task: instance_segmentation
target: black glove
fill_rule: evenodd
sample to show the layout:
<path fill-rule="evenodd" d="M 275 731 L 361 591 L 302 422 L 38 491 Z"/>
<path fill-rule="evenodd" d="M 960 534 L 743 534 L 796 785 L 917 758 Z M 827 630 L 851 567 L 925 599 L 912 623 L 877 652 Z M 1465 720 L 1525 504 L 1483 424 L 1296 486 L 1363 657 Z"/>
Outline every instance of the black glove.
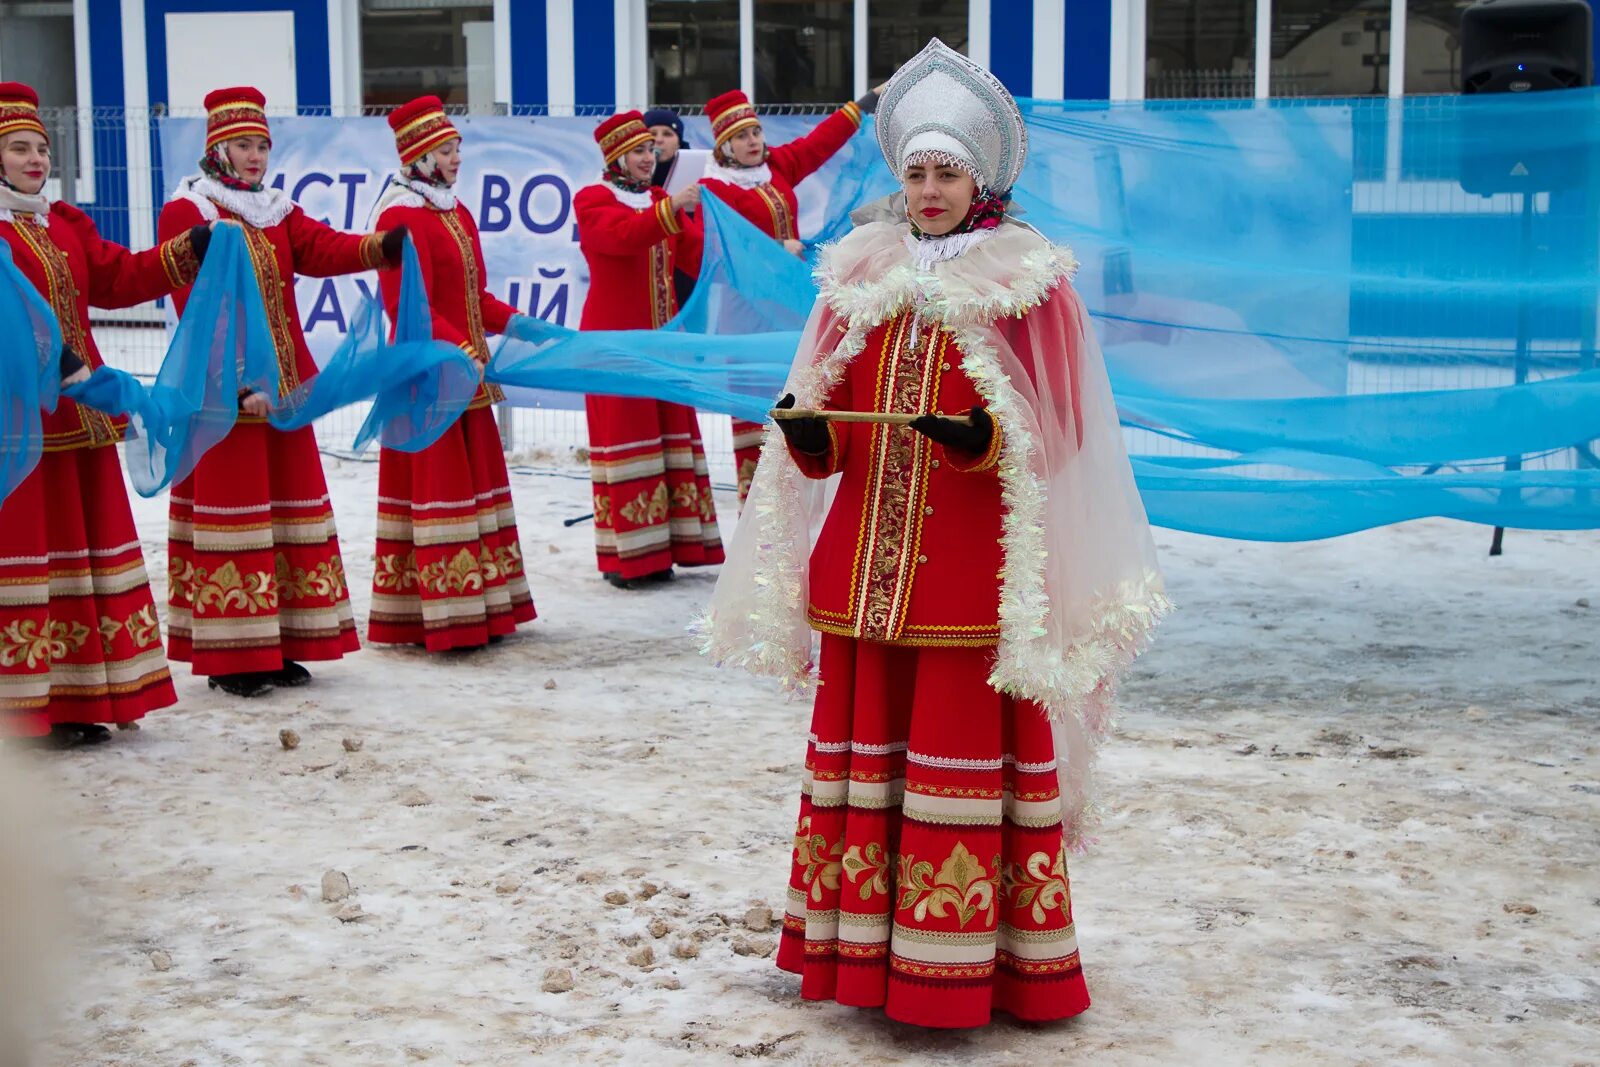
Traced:
<path fill-rule="evenodd" d="M 993 434 L 993 420 L 983 407 L 973 407 L 968 414 L 972 420 L 969 425 L 932 415 L 925 415 L 908 424 L 911 428 L 947 448 L 981 455 L 989 448 Z"/>
<path fill-rule="evenodd" d="M 803 454 L 816 456 L 826 454 L 831 443 L 825 420 L 813 417 L 774 420 L 790 446 Z M 793 408 L 797 398 L 791 393 L 785 395 L 774 407 L 781 409 Z"/>
<path fill-rule="evenodd" d="M 386 260 L 392 264 L 400 263 L 404 242 L 408 234 L 408 225 L 402 222 L 384 233 L 381 239 L 381 250 Z"/>
<path fill-rule="evenodd" d="M 212 236 L 210 227 L 207 223 L 192 227 L 188 232 L 190 242 L 198 263 L 202 265 Z"/>
<path fill-rule="evenodd" d="M 60 379 L 65 380 L 86 366 L 84 362 L 70 346 L 63 343 L 60 349 L 59 362 Z"/>
<path fill-rule="evenodd" d="M 873 90 L 867 93 L 855 102 L 857 107 L 863 115 L 873 114 L 877 107 L 879 100 L 879 95 L 877 91 Z"/>

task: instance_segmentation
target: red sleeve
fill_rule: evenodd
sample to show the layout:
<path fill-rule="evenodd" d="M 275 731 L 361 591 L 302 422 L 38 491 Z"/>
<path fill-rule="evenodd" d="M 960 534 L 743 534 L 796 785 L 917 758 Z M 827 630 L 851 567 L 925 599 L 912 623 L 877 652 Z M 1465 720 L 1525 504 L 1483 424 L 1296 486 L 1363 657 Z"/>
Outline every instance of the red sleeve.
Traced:
<path fill-rule="evenodd" d="M 158 217 L 157 237 L 164 245 L 168 242 L 186 234 L 192 227 L 207 223 L 196 204 L 185 198 L 176 198 L 163 205 Z M 187 301 L 192 283 L 192 277 L 188 282 L 171 290 L 175 312 L 181 316 Z"/>
<path fill-rule="evenodd" d="M 163 296 L 182 286 L 191 285 L 200 266 L 185 228 L 153 249 L 138 253 L 102 238 L 90 218 L 80 210 L 58 202 L 51 211 L 57 225 L 70 226 L 85 254 L 90 304 L 104 308 L 126 308 Z"/>
<path fill-rule="evenodd" d="M 693 277 L 698 278 L 702 267 L 702 259 L 704 244 L 704 230 L 702 217 L 697 214 L 692 216 L 680 211 L 677 216 L 682 232 L 677 236 L 674 252 L 674 267 Z"/>
<path fill-rule="evenodd" d="M 431 255 L 432 243 L 428 238 L 433 226 L 429 221 L 415 219 L 413 209 L 392 206 L 380 215 L 378 222 L 380 232 L 406 221 L 410 226 L 411 239 L 416 249 L 424 292 L 431 294 L 433 289 L 434 268 Z M 384 306 L 392 324 L 396 320 L 402 276 L 401 270 L 382 270 L 378 275 L 380 291 Z M 472 349 L 467 337 L 441 316 L 430 300 L 430 308 L 433 338 L 455 345 L 472 355 Z"/>
<path fill-rule="evenodd" d="M 606 189 L 596 186 L 579 191 L 574 200 L 580 247 L 608 255 L 628 255 L 643 252 L 665 238 L 679 234 L 682 229 L 679 215 L 673 211 L 669 198 L 656 201 L 652 209 L 636 210 L 623 205 Z"/>
<path fill-rule="evenodd" d="M 355 234 L 338 231 L 306 215 L 300 208 L 295 207 L 284 222 L 296 274 L 312 277 L 330 277 L 372 270 L 386 265 L 380 246 L 382 233 Z"/>
<path fill-rule="evenodd" d="M 517 309 L 496 297 L 489 291 L 487 271 L 478 230 L 470 212 L 463 208 L 459 213 L 469 234 L 472 250 L 477 259 L 478 274 L 483 283 L 479 296 L 481 318 L 486 333 L 503 333 L 511 318 L 520 313 Z"/>
<path fill-rule="evenodd" d="M 803 137 L 770 150 L 768 163 L 773 172 L 782 176 L 793 186 L 817 170 L 842 148 L 859 129 L 862 121 L 859 108 L 853 103 L 848 103 Z"/>

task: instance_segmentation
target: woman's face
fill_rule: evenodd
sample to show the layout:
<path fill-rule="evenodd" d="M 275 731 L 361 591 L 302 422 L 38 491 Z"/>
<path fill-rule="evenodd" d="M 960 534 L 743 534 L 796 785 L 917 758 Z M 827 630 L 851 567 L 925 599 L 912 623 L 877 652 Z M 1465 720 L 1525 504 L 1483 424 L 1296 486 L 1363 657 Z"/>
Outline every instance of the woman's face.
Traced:
<path fill-rule="evenodd" d="M 238 177 L 251 184 L 263 184 L 267 173 L 271 147 L 269 138 L 258 136 L 245 136 L 228 141 L 225 146 L 228 162 Z"/>
<path fill-rule="evenodd" d="M 665 125 L 658 125 L 648 128 L 654 139 L 654 148 L 657 158 L 663 162 L 669 162 L 674 159 L 680 147 L 680 139 L 676 131 L 673 127 Z"/>
<path fill-rule="evenodd" d="M 903 179 L 903 187 L 910 216 L 922 233 L 939 236 L 952 232 L 965 218 L 977 193 L 976 184 L 970 176 L 957 167 L 941 166 L 908 166 Z"/>
<path fill-rule="evenodd" d="M 765 154 L 764 132 L 760 126 L 745 128 L 733 136 L 726 144 L 734 160 L 744 166 L 757 166 L 763 162 Z"/>
<path fill-rule="evenodd" d="M 447 185 L 454 185 L 461 169 L 461 140 L 457 136 L 435 149 L 430 153 L 436 169 L 437 176 Z"/>
<path fill-rule="evenodd" d="M 0 143 L 0 173 L 23 194 L 33 195 L 41 191 L 51 172 L 51 159 L 48 139 L 35 132 L 24 130 L 7 135 Z"/>
<path fill-rule="evenodd" d="M 636 147 L 627 152 L 621 161 L 624 172 L 635 180 L 648 180 L 653 176 L 656 160 L 654 145 L 648 143 Z"/>

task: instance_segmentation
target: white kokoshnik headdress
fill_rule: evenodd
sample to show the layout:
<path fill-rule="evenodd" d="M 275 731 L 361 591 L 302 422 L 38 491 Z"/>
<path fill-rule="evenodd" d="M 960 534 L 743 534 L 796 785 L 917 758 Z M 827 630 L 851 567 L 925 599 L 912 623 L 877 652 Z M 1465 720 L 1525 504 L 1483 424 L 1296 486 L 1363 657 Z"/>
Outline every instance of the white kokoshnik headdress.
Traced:
<path fill-rule="evenodd" d="M 887 164 L 898 178 L 909 164 L 946 164 L 966 170 L 983 189 L 999 193 L 1009 192 L 1019 178 L 1027 155 L 1028 137 L 1022 114 L 1012 95 L 994 75 L 936 38 L 892 76 L 882 94 L 875 113 L 879 144 Z"/>

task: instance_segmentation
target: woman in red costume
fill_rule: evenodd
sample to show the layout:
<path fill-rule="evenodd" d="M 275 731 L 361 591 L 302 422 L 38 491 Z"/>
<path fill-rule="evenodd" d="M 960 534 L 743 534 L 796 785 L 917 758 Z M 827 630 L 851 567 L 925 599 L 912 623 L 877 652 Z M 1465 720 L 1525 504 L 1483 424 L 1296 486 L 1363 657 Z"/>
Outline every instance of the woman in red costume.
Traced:
<path fill-rule="evenodd" d="M 586 398 L 594 495 L 597 562 L 602 575 L 619 588 L 632 588 L 637 582 L 671 578 L 673 563 L 689 566 L 721 563 L 723 554 L 705 457 L 694 408 L 652 399 L 592 395 Z M 670 196 L 650 182 L 655 163 L 652 135 L 635 110 L 606 119 L 594 132 L 606 165 L 600 183 L 583 188 L 574 197 L 579 243 L 590 270 L 590 285 L 579 327 L 585 330 L 658 329 L 676 314 L 675 269 L 698 275 L 701 244 L 700 230 L 684 212 L 699 202 L 699 187 L 693 185 Z"/>
<path fill-rule="evenodd" d="M 929 1027 L 978 1027 L 998 1010 L 1029 1021 L 1063 1020 L 1090 1004 L 1078 953 L 1066 856 L 1087 844 L 1094 819 L 1087 778 L 1093 751 L 1109 730 L 1109 699 L 1119 676 L 1167 605 L 1093 328 L 1070 283 L 1073 255 L 1007 215 L 1008 195 L 1025 161 L 1028 134 L 1016 102 L 992 75 L 936 40 L 889 81 L 877 113 L 880 146 L 904 191 L 857 215 L 858 227 L 822 253 L 821 291 L 780 408 L 875 415 L 874 422 L 835 422 L 824 414 L 781 419 L 766 445 L 747 509 L 711 603 L 708 652 L 801 685 L 811 681 L 812 632 L 820 633 L 820 659 L 778 967 L 799 975 L 802 997 L 884 1009 L 892 1019 Z"/>
<path fill-rule="evenodd" d="M 251 87 L 217 90 L 206 96 L 207 138 L 199 175 L 184 179 L 159 216 L 158 231 L 163 240 L 220 218 L 242 226 L 276 347 L 280 396 L 242 395 L 238 422 L 228 436 L 203 457 L 190 477 L 172 487 L 170 502 L 169 574 L 170 654 L 226 693 L 248 697 L 309 682 L 310 674 L 298 661 L 333 661 L 359 648 L 329 496 L 312 427 L 281 433 L 265 421 L 271 406 L 318 371 L 303 334 L 294 291 L 295 276 L 332 277 L 398 264 L 404 232 L 364 235 L 340 233 L 309 217 L 282 191 L 265 186 L 271 145 L 263 94 Z M 180 315 L 189 295 L 186 287 L 173 297 Z"/>
<path fill-rule="evenodd" d="M 744 91 L 732 90 L 710 100 L 706 107 L 714 138 L 713 151 L 701 182 L 733 209 L 796 255 L 804 255 L 798 227 L 799 207 L 794 187 L 825 164 L 861 127 L 862 116 L 875 108 L 881 86 L 857 101 L 845 105 L 803 137 L 782 146 L 768 147 L 760 120 Z M 733 421 L 733 442 L 741 504 L 747 496 L 764 436 L 763 426 L 737 419 Z"/>
<path fill-rule="evenodd" d="M 462 417 L 429 448 L 415 454 L 383 449 L 380 461 L 376 566 L 368 637 L 372 642 L 423 645 L 430 651 L 479 648 L 499 640 L 536 616 L 524 568 L 502 446 L 491 405 L 504 398 L 498 387 L 484 383 Z M 434 338 L 455 344 L 485 365 L 489 355 L 485 333 L 501 333 L 516 310 L 489 294 L 477 227 L 453 189 L 461 164 L 461 139 L 435 96 L 411 101 L 389 115 L 402 167 L 380 196 L 379 229 L 408 229 L 414 241 L 430 305 Z M 391 270 L 380 276 L 383 299 L 392 319 L 399 303 L 400 274 Z"/>
<path fill-rule="evenodd" d="M 44 450 L 38 466 L 0 506 L 0 734 L 61 748 L 110 737 L 102 723 L 129 724 L 176 700 L 161 642 L 159 624 L 116 450 L 126 423 L 63 397 L 55 412 L 43 415 Z M 91 220 L 74 206 L 51 200 L 42 192 L 51 170 L 50 145 L 33 90 L 16 82 L 0 84 L 0 237 L 9 245 L 13 261 L 53 307 L 63 336 L 63 379 L 78 381 L 102 363 L 89 327 L 88 307 L 123 308 L 154 299 L 194 280 L 210 231 L 199 225 L 174 232 L 159 248 L 136 254 L 101 238 Z"/>

